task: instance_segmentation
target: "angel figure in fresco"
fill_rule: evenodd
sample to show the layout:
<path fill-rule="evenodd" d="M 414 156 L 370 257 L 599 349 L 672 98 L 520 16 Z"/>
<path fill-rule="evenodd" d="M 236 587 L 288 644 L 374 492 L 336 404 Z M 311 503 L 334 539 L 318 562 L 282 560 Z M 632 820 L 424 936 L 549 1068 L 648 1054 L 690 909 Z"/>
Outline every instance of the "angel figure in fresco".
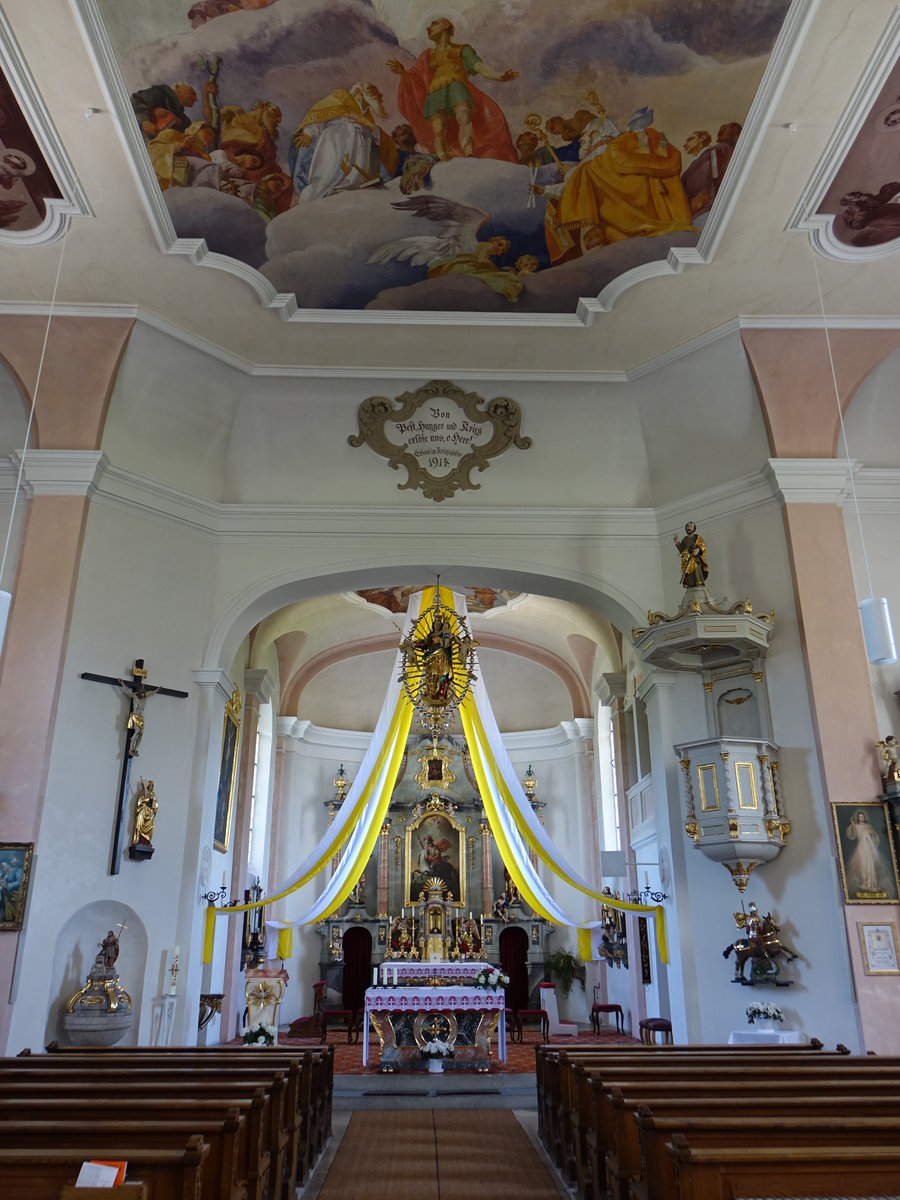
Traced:
<path fill-rule="evenodd" d="M 458 274 L 475 276 L 512 303 L 517 300 L 524 285 L 516 272 L 496 265 L 492 260 L 509 253 L 510 243 L 506 237 L 496 235 L 487 241 L 478 241 L 478 232 L 490 219 L 490 214 L 478 208 L 461 204 L 443 197 L 418 195 L 391 205 L 397 210 L 411 213 L 442 227 L 439 233 L 410 236 L 387 243 L 376 249 L 368 259 L 369 263 L 386 263 L 393 260 L 407 262 L 413 266 L 427 265 L 427 278 Z"/>
<path fill-rule="evenodd" d="M 443 160 L 459 155 L 518 161 L 503 111 L 497 103 L 470 82 L 473 74 L 498 83 L 510 82 L 518 77 L 518 72 L 510 69 L 500 73 L 483 61 L 471 46 L 454 42 L 455 27 L 447 17 L 431 20 L 426 33 L 433 46 L 423 52 L 409 69 L 398 60 L 387 61 L 391 71 L 400 76 L 397 101 L 399 109 L 414 131 L 418 142 Z"/>

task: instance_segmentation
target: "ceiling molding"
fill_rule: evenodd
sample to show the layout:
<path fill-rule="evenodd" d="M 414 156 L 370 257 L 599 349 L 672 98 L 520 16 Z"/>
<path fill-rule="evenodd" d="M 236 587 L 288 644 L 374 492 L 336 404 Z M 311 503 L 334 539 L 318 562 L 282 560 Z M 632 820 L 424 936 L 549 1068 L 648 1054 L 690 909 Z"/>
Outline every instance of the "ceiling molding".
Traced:
<path fill-rule="evenodd" d="M 837 261 L 858 263 L 886 258 L 896 252 L 900 238 L 876 246 L 854 247 L 840 241 L 834 233 L 835 214 L 824 214 L 817 211 L 845 158 L 868 118 L 871 108 L 895 65 L 900 51 L 900 6 L 894 11 L 847 104 L 819 161 L 786 225 L 787 230 L 808 232 L 813 245 L 823 256 Z M 885 166 L 885 176 L 891 178 L 891 169 Z"/>
<path fill-rule="evenodd" d="M 105 305 L 58 303 L 53 308 L 54 315 L 100 319 L 134 319 L 245 375 L 258 378 L 332 379 L 341 380 L 416 382 L 422 384 L 435 377 L 478 383 L 616 384 L 627 384 L 666 369 L 678 361 L 745 329 L 790 330 L 823 329 L 826 324 L 820 315 L 743 315 L 723 323 L 627 370 L 611 369 L 566 371 L 557 368 L 544 370 L 517 370 L 513 367 L 465 368 L 456 363 L 435 366 L 429 370 L 379 365 L 352 367 L 253 363 L 204 337 L 193 333 L 152 311 L 134 304 L 109 304 Z M 830 331 L 841 329 L 900 329 L 900 314 L 879 316 L 828 316 L 827 327 Z M 0 301 L 0 315 L 47 316 L 51 305 L 44 301 L 16 303 Z"/>
<path fill-rule="evenodd" d="M 61 198 L 44 198 L 45 218 L 38 227 L 22 232 L 0 230 L 0 244 L 20 247 L 50 243 L 66 234 L 71 216 L 95 216 L 72 162 L 51 118 L 7 18 L 0 6 L 0 63 L 34 137 L 40 146 L 47 165 L 62 194 Z M 94 113 L 86 109 L 85 119 Z"/>
<path fill-rule="evenodd" d="M 419 534 L 423 509 L 409 504 L 341 507 L 276 504 L 229 503 L 205 499 L 112 465 L 102 452 L 28 451 L 25 475 L 29 488 L 55 494 L 91 495 L 94 502 L 229 545 L 254 544 L 262 539 L 301 542 L 306 538 L 354 536 L 383 537 L 389 527 L 391 539 Z M 488 530 L 494 535 L 526 542 L 541 538 L 579 542 L 615 538 L 619 544 L 640 544 L 660 537 L 683 523 L 685 511 L 707 524 L 727 524 L 739 516 L 777 503 L 771 470 L 759 471 L 653 508 L 518 508 L 483 506 L 452 509 L 434 507 L 428 515 L 435 534 L 469 541 Z M 892 471 L 867 469 L 856 478 L 872 481 L 873 499 L 883 502 L 894 487 Z M 0 497 L 13 491 L 19 458 L 18 452 L 0 463 Z"/>
<path fill-rule="evenodd" d="M 590 716 L 590 696 L 576 670 L 555 652 L 509 636 L 479 630 L 478 643 L 481 648 L 505 652 L 530 661 L 550 671 L 562 681 L 569 695 L 573 710 L 573 717 Z M 283 690 L 280 708 L 284 714 L 296 713 L 303 693 L 313 679 L 331 666 L 366 654 L 396 651 L 398 642 L 396 633 L 385 633 L 331 647 L 314 656 L 293 675 Z"/>

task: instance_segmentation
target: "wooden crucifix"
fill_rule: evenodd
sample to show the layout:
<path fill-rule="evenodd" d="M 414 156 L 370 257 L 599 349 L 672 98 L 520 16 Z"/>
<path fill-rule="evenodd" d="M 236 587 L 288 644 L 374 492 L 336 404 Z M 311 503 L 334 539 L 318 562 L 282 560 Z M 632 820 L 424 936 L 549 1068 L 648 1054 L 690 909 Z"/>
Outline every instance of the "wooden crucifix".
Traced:
<path fill-rule="evenodd" d="M 148 697 L 158 694 L 179 698 L 187 698 L 188 692 L 159 686 L 150 686 L 145 682 L 148 674 L 142 658 L 135 660 L 130 680 L 82 671 L 81 679 L 104 683 L 124 690 L 129 699 L 129 711 L 125 734 L 124 756 L 120 777 L 117 800 L 113 844 L 109 875 L 115 875 L 119 873 L 125 822 L 125 809 L 132 759 L 138 756 L 138 748 L 144 733 L 144 708 Z"/>

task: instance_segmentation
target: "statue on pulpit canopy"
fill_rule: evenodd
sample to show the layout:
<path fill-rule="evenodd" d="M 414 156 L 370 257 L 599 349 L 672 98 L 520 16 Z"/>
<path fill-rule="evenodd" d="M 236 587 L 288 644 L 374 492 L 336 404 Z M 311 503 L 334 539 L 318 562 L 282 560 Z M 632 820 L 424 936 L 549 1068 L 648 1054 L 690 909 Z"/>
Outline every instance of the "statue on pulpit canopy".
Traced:
<path fill-rule="evenodd" d="M 703 539 L 698 533 L 694 521 L 688 521 L 685 526 L 685 536 L 679 540 L 677 534 L 672 537 L 681 558 L 681 585 L 686 588 L 704 586 L 708 577 L 709 572 L 706 557 L 706 545 Z"/>

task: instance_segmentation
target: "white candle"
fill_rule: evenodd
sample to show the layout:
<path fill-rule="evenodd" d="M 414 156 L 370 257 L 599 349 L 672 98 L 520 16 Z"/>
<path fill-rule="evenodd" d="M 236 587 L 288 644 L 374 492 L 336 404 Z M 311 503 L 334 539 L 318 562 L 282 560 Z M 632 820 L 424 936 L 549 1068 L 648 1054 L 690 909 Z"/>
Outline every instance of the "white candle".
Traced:
<path fill-rule="evenodd" d="M 393 969 L 393 984 L 396 988 L 398 980 L 398 971 L 396 965 Z"/>
<path fill-rule="evenodd" d="M 222 884 L 224 888 L 226 885 L 226 873 L 223 869 Z"/>
<path fill-rule="evenodd" d="M 378 982 L 378 969 L 376 966 L 373 970 L 373 986 L 377 986 Z"/>

